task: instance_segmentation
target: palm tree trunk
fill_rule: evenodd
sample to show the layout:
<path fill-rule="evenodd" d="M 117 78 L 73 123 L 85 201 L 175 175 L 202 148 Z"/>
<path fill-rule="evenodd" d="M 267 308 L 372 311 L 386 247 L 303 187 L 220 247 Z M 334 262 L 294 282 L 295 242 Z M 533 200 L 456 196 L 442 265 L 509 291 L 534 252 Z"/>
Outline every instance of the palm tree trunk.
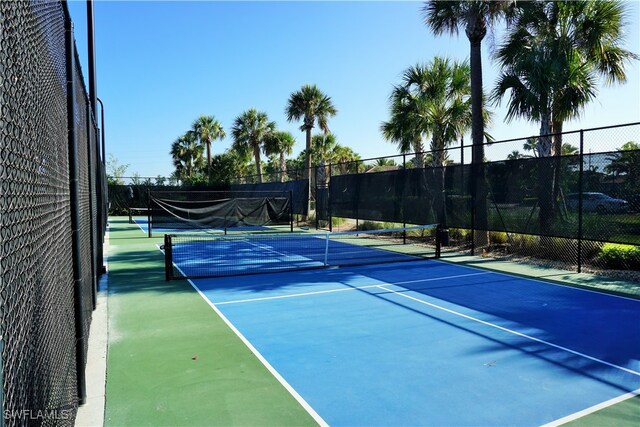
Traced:
<path fill-rule="evenodd" d="M 286 176 L 286 161 L 285 157 L 284 152 L 280 152 L 279 162 L 280 164 L 280 182 L 285 182 Z"/>
<path fill-rule="evenodd" d="M 481 58 L 481 39 L 479 40 L 470 40 L 470 56 L 471 90 L 472 130 L 472 160 L 471 189 L 474 213 L 472 228 L 481 232 L 474 234 L 474 244 L 477 249 L 487 245 L 488 218 L 487 205 L 487 189 L 484 164 L 484 144 L 483 99 L 482 65 Z"/>
<path fill-rule="evenodd" d="M 257 173 L 258 183 L 262 183 L 263 182 L 262 177 L 262 168 L 260 154 L 260 148 L 258 144 L 253 144 L 255 161 L 256 161 L 256 169 Z"/>

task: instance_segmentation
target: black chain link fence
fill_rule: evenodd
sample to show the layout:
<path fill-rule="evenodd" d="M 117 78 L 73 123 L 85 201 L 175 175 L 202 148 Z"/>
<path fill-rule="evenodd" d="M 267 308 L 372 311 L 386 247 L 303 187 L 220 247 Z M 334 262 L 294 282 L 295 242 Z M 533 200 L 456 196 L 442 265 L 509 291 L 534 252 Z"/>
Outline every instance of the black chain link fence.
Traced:
<path fill-rule="evenodd" d="M 344 164 L 331 165 L 327 170 L 339 172 L 328 177 L 329 186 L 318 186 L 316 193 L 319 201 L 316 217 L 326 220 L 336 217 L 378 222 L 419 224 L 438 223 L 449 229 L 446 239 L 450 250 L 465 251 L 492 257 L 507 257 L 552 265 L 567 269 L 586 269 L 592 271 L 639 270 L 640 263 L 640 123 L 493 143 L 485 148 L 495 156 L 502 143 L 523 148 L 524 155 L 515 149 L 503 160 L 485 162 L 478 166 L 455 162 L 464 158 L 464 148 L 456 147 L 445 151 L 445 167 L 432 167 L 436 153 L 426 153 L 361 160 Z M 544 143 L 550 144 L 547 152 L 539 149 Z M 637 275 L 630 274 L 622 277 L 637 280 Z"/>
<path fill-rule="evenodd" d="M 78 66 L 70 77 L 66 72 L 70 59 L 76 57 L 75 49 L 70 53 L 68 39 L 70 22 L 66 6 L 59 2 L 23 1 L 19 2 L 0 2 L 0 227 L 0 332 L 2 344 L 2 417 L 5 425 L 73 425 L 79 401 L 84 398 L 83 382 L 87 341 L 96 279 L 103 264 L 101 247 L 107 219 L 98 222 L 95 217 L 105 209 L 104 192 L 97 192 L 105 175 L 97 150 L 97 131 L 88 104 L 82 75 Z M 72 198 L 71 181 L 73 174 L 70 146 L 70 134 L 75 134 L 78 151 L 78 182 L 80 190 L 78 201 Z M 80 257 L 74 258 L 74 234 L 72 230 L 72 214 L 79 207 Z M 69 87 L 73 87 L 76 102 L 71 116 L 68 107 Z M 74 266 L 82 273 L 75 278 Z M 76 330 L 79 318 L 83 330 Z"/>

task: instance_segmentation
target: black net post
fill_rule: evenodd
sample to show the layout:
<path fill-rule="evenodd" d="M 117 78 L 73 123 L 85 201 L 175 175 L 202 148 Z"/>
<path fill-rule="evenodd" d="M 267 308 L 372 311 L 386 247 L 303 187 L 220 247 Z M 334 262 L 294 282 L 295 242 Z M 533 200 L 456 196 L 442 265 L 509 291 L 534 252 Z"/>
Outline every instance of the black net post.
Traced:
<path fill-rule="evenodd" d="M 438 224 L 436 228 L 435 244 L 436 248 L 435 249 L 435 258 L 440 258 L 441 252 L 442 241 L 442 237 L 443 229 L 441 224 Z"/>
<path fill-rule="evenodd" d="M 292 233 L 294 230 L 294 223 L 293 204 L 293 190 L 289 190 L 289 202 L 290 230 Z M 226 233 L 226 226 L 225 228 L 225 235 Z"/>
<path fill-rule="evenodd" d="M 84 404 L 86 400 L 86 382 L 84 369 L 86 362 L 84 326 L 82 268 L 81 249 L 79 192 L 78 142 L 76 137 L 75 118 L 76 91 L 74 80 L 74 73 L 76 68 L 73 23 L 68 15 L 65 20 L 65 38 L 67 86 L 67 115 L 69 156 L 70 200 L 73 264 L 74 296 L 75 327 L 76 333 L 76 376 L 78 400 L 80 404 Z"/>
<path fill-rule="evenodd" d="M 579 162 L 578 189 L 578 225 L 577 248 L 577 270 L 580 274 L 582 266 L 582 251 L 583 229 L 583 194 L 584 190 L 583 186 L 584 164 L 584 131 L 580 130 Z"/>
<path fill-rule="evenodd" d="M 165 233 L 164 240 L 164 244 L 165 266 L 165 277 L 166 281 L 170 281 L 173 277 L 172 242 L 171 235 Z"/>

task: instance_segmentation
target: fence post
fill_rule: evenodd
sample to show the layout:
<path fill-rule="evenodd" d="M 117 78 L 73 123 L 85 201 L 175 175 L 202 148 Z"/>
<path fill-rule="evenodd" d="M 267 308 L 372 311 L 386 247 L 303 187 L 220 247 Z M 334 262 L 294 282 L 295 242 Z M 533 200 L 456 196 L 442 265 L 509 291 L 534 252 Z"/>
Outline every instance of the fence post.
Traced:
<path fill-rule="evenodd" d="M 584 130 L 580 129 L 580 136 L 579 159 L 578 195 L 579 193 L 578 204 L 578 229 L 577 270 L 579 274 L 582 269 L 582 250 L 583 228 L 583 196 L 584 188 L 583 190 L 584 181 L 583 183 L 584 165 Z"/>
<path fill-rule="evenodd" d="M 88 99 L 85 107 L 87 120 L 86 126 L 87 138 L 86 142 L 87 146 L 87 157 L 88 163 L 87 167 L 88 173 L 89 201 L 89 210 L 90 238 L 91 258 L 92 298 L 92 306 L 95 310 L 97 303 L 97 248 L 96 217 L 93 216 L 93 212 L 97 199 L 96 195 L 97 191 L 92 190 L 97 189 L 94 173 L 97 169 L 97 164 L 93 164 L 97 158 L 97 153 L 95 154 L 96 159 L 92 159 L 92 153 L 95 149 L 92 144 L 92 130 L 93 126 L 91 105 Z M 96 206 L 96 214 L 98 210 Z"/>
<path fill-rule="evenodd" d="M 325 176 L 326 194 L 327 211 L 329 223 L 329 231 L 332 232 L 332 214 L 330 204 L 330 199 L 329 184 L 331 179 L 332 173 L 332 165 L 333 164 L 329 163 L 328 168 L 328 180 Z"/>
<path fill-rule="evenodd" d="M 165 266 L 165 280 L 169 281 L 173 278 L 172 263 L 172 242 L 171 235 L 165 233 L 164 240 L 164 244 Z"/>
<path fill-rule="evenodd" d="M 404 189 L 406 184 L 406 175 L 407 177 L 406 168 L 406 154 L 404 153 L 402 154 L 403 160 L 403 184 L 402 188 Z M 403 221 L 403 228 L 406 228 L 406 224 L 403 207 L 401 206 L 402 217 Z M 406 230 L 403 230 L 403 244 L 406 244 Z M 404 191 L 401 200 L 401 204 L 404 200 Z"/>
<path fill-rule="evenodd" d="M 293 190 L 289 190 L 289 205 L 290 225 L 290 231 L 293 232 L 294 230 L 294 223 L 293 204 Z M 226 233 L 226 226 L 225 228 L 225 235 Z"/>
<path fill-rule="evenodd" d="M 74 312 L 76 344 L 76 384 L 79 404 L 84 404 L 86 400 L 86 388 L 85 367 L 86 363 L 84 325 L 85 321 L 83 309 L 83 286 L 82 279 L 80 225 L 79 196 L 79 183 L 78 144 L 75 126 L 75 90 L 74 75 L 76 66 L 75 61 L 75 51 L 73 29 L 73 23 L 65 9 L 65 39 L 66 69 L 68 145 L 69 153 L 70 204 L 73 268 L 74 294 Z"/>

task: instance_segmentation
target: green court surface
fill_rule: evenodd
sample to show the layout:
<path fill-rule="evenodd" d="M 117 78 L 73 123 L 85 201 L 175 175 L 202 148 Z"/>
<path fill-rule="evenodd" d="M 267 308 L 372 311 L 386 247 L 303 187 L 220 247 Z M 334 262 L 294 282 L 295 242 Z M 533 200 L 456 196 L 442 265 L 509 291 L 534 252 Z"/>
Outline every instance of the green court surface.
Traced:
<path fill-rule="evenodd" d="M 109 328 L 105 420 L 106 426 L 161 425 L 283 425 L 316 425 L 315 421 L 186 281 L 165 282 L 162 255 L 156 246 L 162 238 L 148 239 L 136 225 L 130 225 L 126 218 L 111 218 L 109 236 Z"/>
<path fill-rule="evenodd" d="M 163 257 L 157 246 L 163 241 L 161 236 L 149 239 L 136 224 L 128 224 L 127 218 L 110 218 L 109 241 L 109 335 L 106 394 L 105 426 L 153 425 L 204 425 L 255 426 L 316 425 L 315 420 L 294 397 L 262 363 L 208 304 L 185 280 L 165 282 Z M 640 289 L 637 285 L 580 274 L 482 258 L 443 253 L 442 260 L 585 287 L 597 287 L 605 291 L 639 297 Z M 640 415 L 640 397 L 634 397 L 600 409 L 571 422 L 570 425 L 601 426 L 636 426 Z"/>

